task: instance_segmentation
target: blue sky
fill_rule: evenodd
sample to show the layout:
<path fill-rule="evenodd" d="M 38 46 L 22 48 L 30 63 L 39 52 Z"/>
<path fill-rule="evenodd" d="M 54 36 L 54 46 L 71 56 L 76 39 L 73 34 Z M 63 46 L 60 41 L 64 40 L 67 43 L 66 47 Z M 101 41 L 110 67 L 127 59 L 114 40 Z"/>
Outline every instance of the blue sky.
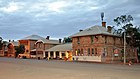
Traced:
<path fill-rule="evenodd" d="M 69 36 L 79 31 L 79 29 L 83 29 L 96 25 L 101 25 L 101 20 L 100 13 L 103 12 L 105 13 L 104 21 L 106 21 L 108 26 L 109 25 L 114 26 L 115 24 L 113 21 L 114 18 L 121 15 L 132 15 L 134 19 L 133 24 L 136 25 L 140 25 L 140 0 L 91 0 L 0 0 L 0 35 L 3 39 L 7 40 L 11 39 L 12 41 L 13 39 L 17 40 L 33 34 L 36 34 L 45 37 L 49 35 L 52 38 L 61 38 Z"/>

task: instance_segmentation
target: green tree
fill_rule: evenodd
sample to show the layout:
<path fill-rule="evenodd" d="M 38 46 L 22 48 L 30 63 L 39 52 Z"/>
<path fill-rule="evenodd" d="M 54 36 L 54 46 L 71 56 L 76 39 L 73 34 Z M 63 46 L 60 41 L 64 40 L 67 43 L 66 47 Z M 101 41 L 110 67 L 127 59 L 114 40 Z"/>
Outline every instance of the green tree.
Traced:
<path fill-rule="evenodd" d="M 124 31 L 126 35 L 126 40 L 127 44 L 129 44 L 131 46 L 136 47 L 140 45 L 139 43 L 140 41 L 140 36 L 138 35 L 140 35 L 139 31 L 139 27 L 134 27 L 132 23 L 131 22 L 133 21 L 133 17 L 130 15 L 126 16 L 128 15 L 122 15 L 114 19 L 115 24 L 116 22 L 117 27 L 118 27 L 120 28 L 116 30 L 116 34 L 120 34 L 123 38 L 124 36 Z M 127 37 L 128 36 L 130 37 Z"/>
<path fill-rule="evenodd" d="M 126 42 L 131 46 L 135 47 L 139 47 L 140 43 L 140 32 L 139 32 L 137 27 L 129 27 L 128 29 L 127 27 L 126 34 L 130 36 L 128 38 L 127 36 Z"/>
<path fill-rule="evenodd" d="M 134 25 L 131 23 L 133 21 L 133 17 L 130 15 L 126 16 L 128 15 L 122 15 L 114 19 L 114 21 L 118 27 L 122 27 L 120 28 L 124 30 L 124 31 L 128 28 Z"/>
<path fill-rule="evenodd" d="M 0 50 L 2 50 L 3 44 L 3 40 L 1 36 L 0 38 Z"/>
<path fill-rule="evenodd" d="M 16 58 L 19 54 L 23 54 L 25 51 L 25 46 L 24 45 L 20 45 L 17 47 L 15 47 L 16 53 L 15 51 L 15 56 Z"/>
<path fill-rule="evenodd" d="M 72 42 L 72 38 L 68 37 L 65 37 L 63 41 L 65 43 L 71 43 Z"/>

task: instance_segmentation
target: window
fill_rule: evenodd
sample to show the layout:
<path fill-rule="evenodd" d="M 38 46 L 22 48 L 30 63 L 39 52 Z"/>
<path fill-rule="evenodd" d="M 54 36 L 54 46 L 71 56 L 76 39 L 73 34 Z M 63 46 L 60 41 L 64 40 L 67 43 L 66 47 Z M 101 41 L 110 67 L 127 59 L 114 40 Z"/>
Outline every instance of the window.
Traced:
<path fill-rule="evenodd" d="M 26 50 L 26 52 L 29 52 L 29 50 Z"/>
<path fill-rule="evenodd" d="M 94 48 L 92 48 L 92 55 L 94 55 Z"/>
<path fill-rule="evenodd" d="M 91 44 L 95 43 L 94 42 L 94 36 L 91 36 Z"/>
<path fill-rule="evenodd" d="M 36 52 L 32 52 L 29 54 L 33 55 L 36 55 Z"/>
<path fill-rule="evenodd" d="M 98 36 L 95 36 L 96 43 L 98 40 Z"/>
<path fill-rule="evenodd" d="M 77 54 L 78 52 L 78 57 L 80 54 L 80 50 L 79 48 Z"/>
<path fill-rule="evenodd" d="M 39 42 L 39 48 L 43 47 L 42 46 L 41 42 L 40 44 Z"/>
<path fill-rule="evenodd" d="M 105 36 L 105 45 L 107 42 L 107 36 Z"/>
<path fill-rule="evenodd" d="M 81 54 L 83 57 L 83 49 L 81 49 Z"/>
<path fill-rule="evenodd" d="M 88 57 L 90 54 L 90 48 L 88 48 Z"/>
<path fill-rule="evenodd" d="M 77 44 L 80 44 L 80 37 L 78 37 L 77 40 Z"/>

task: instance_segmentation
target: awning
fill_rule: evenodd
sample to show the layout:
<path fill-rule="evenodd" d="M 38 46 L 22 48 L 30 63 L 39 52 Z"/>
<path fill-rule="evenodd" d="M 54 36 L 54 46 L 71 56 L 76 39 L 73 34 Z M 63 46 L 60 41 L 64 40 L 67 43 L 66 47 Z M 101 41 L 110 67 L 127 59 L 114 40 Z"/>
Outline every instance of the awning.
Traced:
<path fill-rule="evenodd" d="M 72 44 L 70 43 L 66 44 L 57 45 L 49 49 L 45 50 L 46 51 L 72 51 Z"/>

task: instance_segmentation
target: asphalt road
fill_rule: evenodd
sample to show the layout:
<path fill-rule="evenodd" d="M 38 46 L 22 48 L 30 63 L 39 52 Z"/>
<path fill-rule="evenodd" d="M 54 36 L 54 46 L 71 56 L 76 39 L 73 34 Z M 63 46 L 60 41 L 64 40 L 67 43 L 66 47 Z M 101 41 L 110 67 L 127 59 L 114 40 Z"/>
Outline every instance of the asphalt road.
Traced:
<path fill-rule="evenodd" d="M 131 66 L 126 65 L 114 64 L 109 64 L 93 63 L 89 63 L 73 62 L 69 62 L 54 60 L 47 61 L 45 60 L 27 59 L 22 59 L 8 58 L 0 57 L 0 79 L 140 79 L 140 66 L 139 64 L 135 64 Z"/>

